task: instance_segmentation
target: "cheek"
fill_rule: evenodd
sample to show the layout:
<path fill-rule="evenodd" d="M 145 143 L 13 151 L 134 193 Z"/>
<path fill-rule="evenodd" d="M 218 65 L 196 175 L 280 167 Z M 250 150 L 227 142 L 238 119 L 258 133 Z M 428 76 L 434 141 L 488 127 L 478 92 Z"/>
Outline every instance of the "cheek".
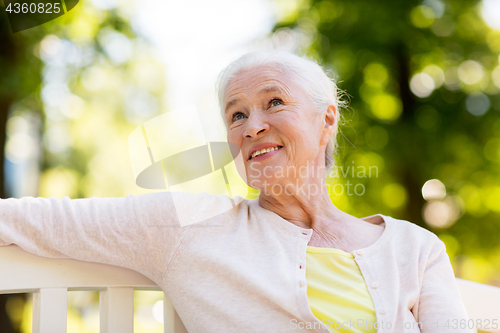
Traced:
<path fill-rule="evenodd" d="M 237 145 L 241 148 L 242 142 L 243 137 L 242 136 L 241 127 L 238 128 L 232 129 L 231 128 L 228 132 L 227 136 L 227 140 L 229 143 L 233 143 Z"/>
<path fill-rule="evenodd" d="M 316 156 L 317 152 L 319 148 L 320 138 L 317 129 L 312 129 L 305 126 L 302 126 L 298 128 L 294 126 L 289 126 L 291 127 L 284 128 L 282 133 L 285 137 L 283 141 L 288 147 L 288 151 L 292 154 L 293 158 L 297 160 L 308 160 Z"/>
<path fill-rule="evenodd" d="M 287 118 L 289 119 L 276 119 L 276 128 L 282 137 L 282 141 L 292 147 L 296 149 L 303 149 L 311 140 L 311 134 L 310 129 L 303 123 L 306 121 L 297 119 L 298 120 Z"/>

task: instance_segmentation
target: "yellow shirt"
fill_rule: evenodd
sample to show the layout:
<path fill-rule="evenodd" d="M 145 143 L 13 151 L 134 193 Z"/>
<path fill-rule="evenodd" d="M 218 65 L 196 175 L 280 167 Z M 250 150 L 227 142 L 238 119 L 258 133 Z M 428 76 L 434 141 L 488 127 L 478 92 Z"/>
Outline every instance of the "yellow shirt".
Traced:
<path fill-rule="evenodd" d="M 375 312 L 373 302 L 361 272 L 354 259 L 354 255 L 338 249 L 307 246 L 306 266 L 307 293 L 312 313 L 333 332 L 364 333 L 376 333 L 377 329 Z"/>

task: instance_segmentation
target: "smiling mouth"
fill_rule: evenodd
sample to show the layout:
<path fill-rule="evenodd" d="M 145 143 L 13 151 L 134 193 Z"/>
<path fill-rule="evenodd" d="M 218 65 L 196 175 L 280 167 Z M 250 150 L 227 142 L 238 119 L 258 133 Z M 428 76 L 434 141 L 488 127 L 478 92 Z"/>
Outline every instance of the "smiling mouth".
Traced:
<path fill-rule="evenodd" d="M 272 147 L 266 148 L 253 152 L 249 160 L 253 159 L 255 157 L 263 155 L 268 153 L 269 152 L 281 149 L 284 146 L 275 146 L 277 147 Z"/>

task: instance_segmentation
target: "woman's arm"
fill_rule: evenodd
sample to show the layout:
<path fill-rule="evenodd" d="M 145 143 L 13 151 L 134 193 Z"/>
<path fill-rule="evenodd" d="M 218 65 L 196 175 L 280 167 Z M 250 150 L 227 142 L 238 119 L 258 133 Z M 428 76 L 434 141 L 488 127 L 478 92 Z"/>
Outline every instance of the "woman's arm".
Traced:
<path fill-rule="evenodd" d="M 125 197 L 109 198 L 94 197 L 85 199 L 26 197 L 19 199 L 0 199 L 0 245 L 16 244 L 28 252 L 45 257 L 60 258 L 70 257 L 75 259 L 116 265 L 133 269 L 153 279 L 160 278 L 171 257 L 178 242 L 187 229 L 180 226 L 172 199 L 172 193 L 158 192 L 134 196 L 129 194 Z M 178 198 L 195 202 L 204 198 L 199 195 L 181 194 Z"/>
<path fill-rule="evenodd" d="M 448 332 L 459 333 L 470 333 L 474 330 L 467 328 L 469 319 L 459 292 L 452 266 L 444 243 L 436 237 L 435 245 L 430 253 L 423 276 L 417 312 L 417 321 L 423 324 L 421 333 L 444 333 Z"/>

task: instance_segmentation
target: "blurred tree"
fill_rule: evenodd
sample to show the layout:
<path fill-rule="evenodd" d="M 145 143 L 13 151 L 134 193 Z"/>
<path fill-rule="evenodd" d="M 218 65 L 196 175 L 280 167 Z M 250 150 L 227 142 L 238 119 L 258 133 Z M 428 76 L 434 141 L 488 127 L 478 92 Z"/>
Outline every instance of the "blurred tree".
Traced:
<path fill-rule="evenodd" d="M 0 161 L 2 161 L 5 154 L 6 124 L 11 106 L 18 101 L 25 99 L 35 92 L 41 81 L 40 73 L 41 67 L 41 62 L 33 57 L 31 52 L 31 47 L 42 35 L 39 28 L 33 33 L 21 32 L 14 35 L 11 30 L 3 7 L 0 11 L 0 112 Z M 12 322 L 7 311 L 8 300 L 12 298 L 8 295 L 0 295 L 0 332 L 4 333 L 19 332 L 19 322 Z M 4 170 L 4 163 L 0 163 L 0 198 L 6 198 Z M 30 66 L 25 65 L 30 62 Z"/>
<path fill-rule="evenodd" d="M 55 20 L 34 28 L 12 34 L 6 16 L 0 18 L 0 157 L 4 156 L 6 146 L 8 162 L 18 169 L 29 159 L 35 158 L 40 166 L 41 179 L 35 188 L 36 193 L 26 193 L 17 189 L 18 196 L 29 195 L 68 197 L 117 196 L 146 192 L 135 187 L 128 154 L 127 139 L 131 129 L 161 112 L 162 106 L 161 98 L 164 88 L 163 68 L 146 39 L 131 28 L 130 17 L 134 10 L 134 2 L 122 1 L 119 7 L 98 7 L 85 0 L 69 12 Z M 0 295 L 0 332 L 13 332 L 30 331 L 25 322 L 11 321 L 6 310 L 6 305 L 12 297 Z M 26 124 L 37 127 L 32 139 L 20 132 L 26 131 Z M 14 194 L 5 192 L 4 177 L 0 177 L 0 196 L 4 198 Z M 20 153 L 19 150 L 31 152 L 41 149 L 41 162 L 35 153 Z M 0 162 L 0 173 L 4 175 L 4 164 Z M 1 14 L 6 15 L 2 7 Z"/>
<path fill-rule="evenodd" d="M 404 1 L 386 0 L 376 1 L 301 0 L 286 1 L 275 0 L 279 13 L 279 21 L 274 30 L 274 39 L 286 42 L 295 37 L 301 51 L 316 59 L 332 72 L 340 87 L 350 96 L 351 109 L 343 111 L 347 126 L 343 126 L 338 158 L 339 178 L 332 179 L 332 200 L 341 208 L 359 217 L 381 213 L 410 221 L 436 232 L 446 244 L 450 256 L 464 259 L 463 269 L 456 267 L 457 276 L 485 283 L 500 283 L 500 131 L 500 32 L 488 26 L 481 16 L 487 4 L 476 0 L 447 1 L 443 0 Z M 376 166 L 370 178 L 368 171 L 369 166 Z M 351 193 L 346 195 L 349 180 Z"/>

